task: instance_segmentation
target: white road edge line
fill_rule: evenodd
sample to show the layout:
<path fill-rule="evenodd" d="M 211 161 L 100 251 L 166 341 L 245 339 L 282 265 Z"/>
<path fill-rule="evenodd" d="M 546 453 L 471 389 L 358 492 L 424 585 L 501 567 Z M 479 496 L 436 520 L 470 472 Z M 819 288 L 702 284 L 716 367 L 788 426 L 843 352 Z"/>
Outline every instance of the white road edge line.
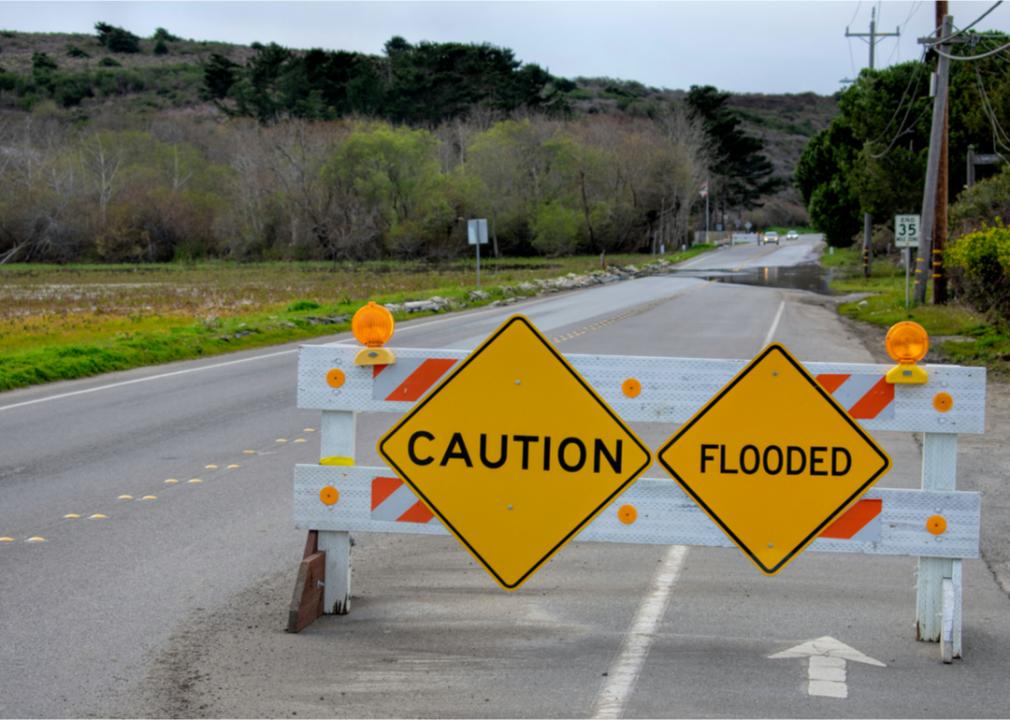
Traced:
<path fill-rule="evenodd" d="M 633 624 L 625 640 L 621 653 L 610 669 L 607 680 L 597 697 L 593 719 L 614 719 L 622 717 L 627 700 L 633 691 L 651 645 L 652 640 L 668 606 L 672 589 L 678 579 L 688 548 L 680 544 L 669 547 L 659 569 L 653 579 L 651 590 L 640 605 Z"/>
<path fill-rule="evenodd" d="M 770 344 L 777 330 L 786 304 L 786 300 L 782 300 L 779 306 L 771 326 L 764 340 L 762 347 L 765 347 Z"/>

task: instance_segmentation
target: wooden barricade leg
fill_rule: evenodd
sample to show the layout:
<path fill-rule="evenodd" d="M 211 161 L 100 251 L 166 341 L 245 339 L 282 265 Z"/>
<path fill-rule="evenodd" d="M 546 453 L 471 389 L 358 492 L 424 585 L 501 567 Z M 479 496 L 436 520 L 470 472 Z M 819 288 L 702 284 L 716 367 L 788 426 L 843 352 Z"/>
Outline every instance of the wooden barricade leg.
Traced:
<path fill-rule="evenodd" d="M 942 633 L 944 580 L 953 577 L 953 560 L 944 558 L 920 557 L 918 561 L 917 581 L 916 634 L 918 641 L 940 642 Z M 957 436 L 953 434 L 924 433 L 922 456 L 922 489 L 927 490 L 956 490 L 956 470 Z M 956 588 L 956 605 L 960 607 L 960 581 Z"/>
<path fill-rule="evenodd" d="M 316 531 L 309 531 L 302 562 L 299 567 L 294 592 L 289 609 L 287 632 L 298 633 L 323 614 L 323 608 L 325 577 L 325 555 L 318 550 L 318 535 Z"/>

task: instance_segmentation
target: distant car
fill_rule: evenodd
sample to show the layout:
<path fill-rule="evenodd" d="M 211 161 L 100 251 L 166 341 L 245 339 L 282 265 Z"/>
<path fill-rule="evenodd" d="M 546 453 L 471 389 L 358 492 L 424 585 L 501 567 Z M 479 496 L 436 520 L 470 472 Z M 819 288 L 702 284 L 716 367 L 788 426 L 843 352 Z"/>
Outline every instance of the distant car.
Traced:
<path fill-rule="evenodd" d="M 779 234 L 775 231 L 768 231 L 764 233 L 761 239 L 761 244 L 768 244 L 773 243 L 779 246 L 780 242 Z"/>
<path fill-rule="evenodd" d="M 787 240 L 798 240 L 799 234 L 794 230 L 789 230 L 785 236 Z"/>

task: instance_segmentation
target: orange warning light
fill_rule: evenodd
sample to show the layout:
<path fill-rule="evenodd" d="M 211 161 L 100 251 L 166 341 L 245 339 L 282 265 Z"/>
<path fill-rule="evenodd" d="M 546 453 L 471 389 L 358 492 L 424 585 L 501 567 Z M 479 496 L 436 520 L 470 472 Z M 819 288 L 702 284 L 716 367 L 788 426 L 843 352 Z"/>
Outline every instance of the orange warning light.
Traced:
<path fill-rule="evenodd" d="M 926 371 L 915 364 L 926 356 L 929 345 L 927 332 L 921 325 L 913 321 L 900 321 L 890 328 L 885 339 L 885 346 L 889 356 L 900 364 L 886 374 L 887 382 L 894 384 L 924 384 L 929 379 Z"/>
<path fill-rule="evenodd" d="M 366 305 L 360 308 L 354 315 L 352 319 L 352 331 L 357 340 L 366 347 L 377 348 L 385 344 L 393 336 L 395 324 L 393 316 L 387 308 L 370 300 Z"/>
<path fill-rule="evenodd" d="M 355 358 L 355 365 L 386 365 L 395 363 L 395 356 L 391 351 L 382 347 L 394 334 L 395 323 L 391 312 L 383 306 L 370 300 L 366 305 L 360 308 L 352 318 L 352 331 L 357 340 L 366 347 Z"/>

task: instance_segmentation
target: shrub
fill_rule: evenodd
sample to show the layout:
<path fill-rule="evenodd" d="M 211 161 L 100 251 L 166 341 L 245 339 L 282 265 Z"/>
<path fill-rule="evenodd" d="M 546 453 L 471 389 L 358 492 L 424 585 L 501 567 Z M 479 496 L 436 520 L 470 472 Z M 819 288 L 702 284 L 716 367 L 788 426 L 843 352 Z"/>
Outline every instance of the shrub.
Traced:
<path fill-rule="evenodd" d="M 956 294 L 985 314 L 1002 327 L 1010 326 L 1010 229 L 997 218 L 995 224 L 960 237 L 950 244 L 945 252 L 945 261 L 950 274 L 953 288 Z"/>
<path fill-rule="evenodd" d="M 104 57 L 99 61 L 99 65 L 106 67 L 121 67 L 121 63 L 112 58 L 108 57 Z"/>
<path fill-rule="evenodd" d="M 80 58 L 90 58 L 90 54 L 82 49 L 75 45 L 69 45 L 66 49 L 66 53 L 69 57 Z"/>
<path fill-rule="evenodd" d="M 156 55 L 165 55 L 169 53 L 169 49 L 164 40 L 159 39 L 156 43 L 153 49 L 153 53 Z"/>

